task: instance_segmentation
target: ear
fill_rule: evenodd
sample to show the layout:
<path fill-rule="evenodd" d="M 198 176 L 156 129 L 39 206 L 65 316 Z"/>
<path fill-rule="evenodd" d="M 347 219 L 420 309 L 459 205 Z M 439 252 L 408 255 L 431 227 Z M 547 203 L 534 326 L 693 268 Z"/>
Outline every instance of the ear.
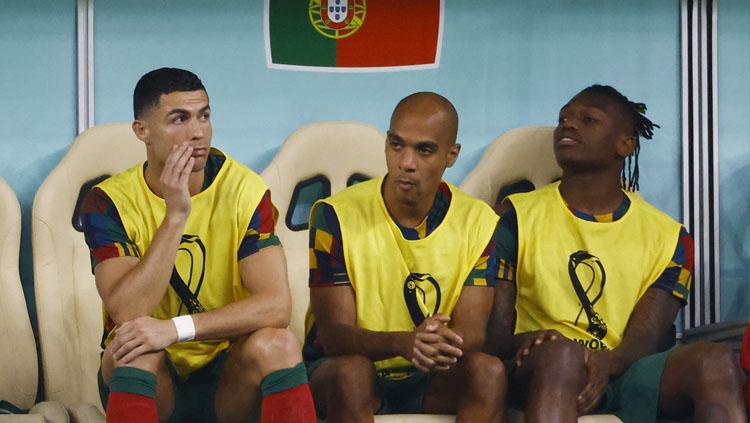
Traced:
<path fill-rule="evenodd" d="M 448 160 L 446 166 L 447 167 L 452 167 L 455 162 L 457 159 L 460 152 L 461 146 L 460 144 L 456 143 L 451 146 L 447 156 Z"/>
<path fill-rule="evenodd" d="M 134 120 L 131 127 L 135 135 L 148 146 L 150 143 L 148 139 L 148 130 L 146 125 L 143 121 L 139 120 Z"/>
<path fill-rule="evenodd" d="M 624 136 L 618 140 L 616 145 L 616 149 L 618 156 L 624 158 L 632 154 L 637 146 L 637 141 L 635 135 L 630 135 L 628 136 Z"/>

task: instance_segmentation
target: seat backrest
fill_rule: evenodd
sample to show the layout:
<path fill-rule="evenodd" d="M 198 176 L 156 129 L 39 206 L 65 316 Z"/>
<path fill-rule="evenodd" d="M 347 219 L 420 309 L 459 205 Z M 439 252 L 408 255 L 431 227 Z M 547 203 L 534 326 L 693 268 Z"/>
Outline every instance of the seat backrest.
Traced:
<path fill-rule="evenodd" d="M 513 186 L 517 186 L 524 190 L 530 190 L 531 186 L 524 187 L 523 181 L 527 181 L 533 184 L 533 188 L 540 188 L 560 178 L 563 172 L 556 162 L 553 149 L 553 135 L 554 127 L 525 127 L 510 130 L 498 137 L 488 146 L 478 164 L 460 185 L 461 189 L 494 207 L 509 187 L 513 191 Z"/>
<path fill-rule="evenodd" d="M 302 340 L 304 336 L 304 319 L 309 303 L 308 276 L 309 268 L 308 233 L 307 223 L 311 202 L 342 190 L 356 179 L 362 180 L 385 174 L 386 170 L 384 150 L 385 146 L 385 134 L 370 125 L 354 122 L 331 121 L 314 123 L 300 128 L 288 137 L 272 161 L 261 174 L 271 190 L 273 201 L 280 213 L 276 231 L 285 250 L 293 302 L 291 330 Z"/>
<path fill-rule="evenodd" d="M 145 160 L 145 148 L 132 132 L 130 124 L 109 124 L 91 128 L 77 137 L 60 162 L 47 177 L 36 194 L 32 212 L 32 240 L 35 288 L 45 392 L 47 399 L 59 401 L 66 405 L 82 401 L 100 405 L 96 375 L 98 371 L 102 330 L 102 309 L 91 268 L 88 249 L 82 233 L 75 229 L 72 222 L 78 198 L 83 185 L 103 175 L 112 175 Z"/>
<path fill-rule="evenodd" d="M 34 403 L 37 391 L 38 369 L 36 347 L 19 274 L 19 259 L 21 224 L 21 211 L 16 195 L 4 180 L 0 179 L 0 341 L 0 400 L 5 400 L 23 409 L 29 409 Z"/>

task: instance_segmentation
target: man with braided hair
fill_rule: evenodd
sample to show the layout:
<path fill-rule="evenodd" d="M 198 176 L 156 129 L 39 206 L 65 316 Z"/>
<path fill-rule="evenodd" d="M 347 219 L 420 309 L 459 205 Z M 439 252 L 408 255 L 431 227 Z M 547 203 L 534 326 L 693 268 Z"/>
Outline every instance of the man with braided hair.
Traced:
<path fill-rule="evenodd" d="M 502 215 L 496 237 L 496 251 L 501 277 L 495 288 L 495 303 L 488 330 L 487 349 L 505 359 L 510 379 L 511 401 L 526 408 L 526 422 L 575 422 L 578 415 L 600 412 L 612 412 L 626 423 L 654 422 L 659 417 L 682 419 L 692 414 L 696 422 L 747 422 L 740 392 L 740 373 L 732 351 L 727 345 L 702 342 L 666 350 L 663 346 L 679 308 L 684 305 L 689 293 L 693 267 L 693 243 L 685 228 L 631 192 L 638 189 L 638 157 L 640 138 L 651 139 L 655 125 L 644 116 L 645 104 L 632 102 L 610 86 L 595 85 L 582 90 L 561 109 L 554 135 L 554 153 L 563 173 L 560 181 L 531 192 L 509 196 L 509 207 Z"/>

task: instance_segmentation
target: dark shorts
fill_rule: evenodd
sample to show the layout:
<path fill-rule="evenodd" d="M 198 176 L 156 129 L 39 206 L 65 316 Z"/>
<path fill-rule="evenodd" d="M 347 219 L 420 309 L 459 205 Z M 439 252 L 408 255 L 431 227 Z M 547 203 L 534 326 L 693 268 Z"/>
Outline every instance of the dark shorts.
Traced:
<path fill-rule="evenodd" d="M 625 423 L 640 423 L 657 422 L 659 391 L 662 374 L 668 358 L 672 350 L 644 357 L 632 364 L 624 374 L 615 379 L 611 379 L 600 403 L 592 414 L 614 414 Z M 514 407 L 523 408 L 523 402 L 511 388 L 509 402 Z M 511 380 L 516 368 L 514 359 L 503 361 Z"/>
<path fill-rule="evenodd" d="M 208 364 L 190 375 L 186 380 L 182 380 L 177 374 L 172 365 L 171 361 L 167 358 L 166 362 L 173 382 L 175 404 L 173 412 L 169 419 L 170 422 L 216 422 L 215 404 L 214 400 L 220 375 L 228 352 L 224 351 Z M 106 410 L 110 389 L 105 385 L 100 369 L 98 376 L 99 392 L 103 406 Z"/>
<path fill-rule="evenodd" d="M 381 405 L 376 414 L 382 415 L 389 414 L 419 414 L 423 413 L 423 404 L 425 396 L 433 377 L 433 373 L 425 373 L 415 369 L 406 377 L 398 380 L 394 380 L 381 376 L 376 376 L 375 389 L 381 400 Z M 314 372 L 323 362 L 325 357 L 307 365 L 308 379 L 311 379 Z"/>

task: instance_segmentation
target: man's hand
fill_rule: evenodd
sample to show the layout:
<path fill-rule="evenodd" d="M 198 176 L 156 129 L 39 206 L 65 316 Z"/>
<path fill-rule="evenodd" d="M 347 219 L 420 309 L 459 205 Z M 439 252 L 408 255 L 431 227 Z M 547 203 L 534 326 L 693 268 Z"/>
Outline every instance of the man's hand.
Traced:
<path fill-rule="evenodd" d="M 561 339 L 563 339 L 562 335 L 556 330 L 543 330 L 541 331 L 536 331 L 523 334 L 523 338 L 517 350 L 515 358 L 516 366 L 521 367 L 524 359 L 530 354 L 532 349 L 546 341 L 551 341 Z"/>
<path fill-rule="evenodd" d="M 426 319 L 415 329 L 414 333 L 411 360 L 416 368 L 424 372 L 429 372 L 435 370 L 441 371 L 448 370 L 463 354 L 461 347 L 463 343 L 463 339 L 445 325 L 451 320 L 448 316 L 438 314 Z"/>
<path fill-rule="evenodd" d="M 191 210 L 191 200 L 188 185 L 189 177 L 192 171 L 195 160 L 192 156 L 193 148 L 186 143 L 177 145 L 173 145 L 171 152 L 167 158 L 162 172 L 160 176 L 161 192 L 167 207 L 167 216 L 179 219 L 187 219 Z"/>
<path fill-rule="evenodd" d="M 127 322 L 116 329 L 116 334 L 114 338 L 107 347 L 112 351 L 113 358 L 126 364 L 144 353 L 160 351 L 177 342 L 177 331 L 174 324 L 171 320 L 162 320 L 144 316 Z"/>
<path fill-rule="evenodd" d="M 611 366 L 611 354 L 605 351 L 598 352 L 589 350 L 584 347 L 584 354 L 585 364 L 587 371 L 587 380 L 586 384 L 578 397 L 578 408 L 579 414 L 583 415 L 592 412 L 601 400 L 609 381 Z"/>

